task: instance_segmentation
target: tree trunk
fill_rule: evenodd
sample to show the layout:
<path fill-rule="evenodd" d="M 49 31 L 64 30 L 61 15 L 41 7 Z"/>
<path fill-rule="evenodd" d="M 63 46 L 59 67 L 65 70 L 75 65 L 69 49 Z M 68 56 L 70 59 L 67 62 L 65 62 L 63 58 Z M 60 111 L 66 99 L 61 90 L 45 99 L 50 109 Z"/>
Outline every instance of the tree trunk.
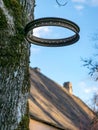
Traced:
<path fill-rule="evenodd" d="M 1 94 L 0 101 L 0 130 L 28 130 L 29 128 L 29 116 L 28 112 L 29 112 L 27 100 L 29 92 L 30 85 L 29 76 L 29 64 L 30 48 L 30 44 L 25 40 L 24 35 L 24 28 L 27 22 L 29 22 L 32 18 L 33 20 L 34 5 L 35 1 L 33 0 L 0 0 L 0 90 Z"/>

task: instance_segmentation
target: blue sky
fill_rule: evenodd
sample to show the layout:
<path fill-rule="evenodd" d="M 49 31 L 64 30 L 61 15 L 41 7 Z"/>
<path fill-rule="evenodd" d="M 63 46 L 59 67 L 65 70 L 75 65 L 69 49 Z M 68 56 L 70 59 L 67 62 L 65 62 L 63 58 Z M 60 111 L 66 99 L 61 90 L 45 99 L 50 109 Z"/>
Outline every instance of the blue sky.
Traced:
<path fill-rule="evenodd" d="M 73 93 L 87 103 L 91 100 L 92 96 L 92 94 L 98 91 L 98 82 L 94 82 L 88 74 L 88 72 L 89 72 L 87 68 L 83 67 L 83 61 L 81 61 L 81 58 L 87 58 L 91 57 L 96 53 L 96 49 L 94 47 L 96 42 L 92 40 L 92 38 L 97 31 L 98 33 L 98 0 L 67 0 L 68 2 L 66 6 L 58 6 L 55 0 L 36 0 L 36 5 L 35 9 L 34 14 L 35 19 L 43 17 L 59 17 L 67 19 L 72 21 L 76 23 L 80 28 L 80 40 L 76 43 L 70 46 L 52 48 L 33 45 L 31 47 L 30 67 L 39 67 L 41 70 L 41 72 L 58 83 L 62 85 L 64 82 L 68 81 L 72 82 L 73 86 Z M 69 32 L 66 30 L 62 28 L 50 27 L 47 26 L 42 28 L 38 28 L 34 30 L 34 35 L 36 35 L 40 37 L 49 38 L 60 38 L 66 36 Z M 58 0 L 61 2 L 65 2 L 65 0 Z"/>

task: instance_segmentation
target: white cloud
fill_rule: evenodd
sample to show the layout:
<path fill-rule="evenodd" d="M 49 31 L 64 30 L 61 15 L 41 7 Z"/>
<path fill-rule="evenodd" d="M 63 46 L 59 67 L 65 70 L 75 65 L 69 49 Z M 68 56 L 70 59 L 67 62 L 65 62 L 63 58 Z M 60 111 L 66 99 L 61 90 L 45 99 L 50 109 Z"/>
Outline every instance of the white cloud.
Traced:
<path fill-rule="evenodd" d="M 98 87 L 92 86 L 92 87 L 84 89 L 84 92 L 88 94 L 93 93 L 97 93 L 98 91 Z"/>
<path fill-rule="evenodd" d="M 72 0 L 72 2 L 81 3 L 85 3 L 86 0 Z"/>
<path fill-rule="evenodd" d="M 75 8 L 75 9 L 79 10 L 79 11 L 84 9 L 84 6 L 80 5 L 76 5 Z"/>
<path fill-rule="evenodd" d="M 72 0 L 73 3 L 77 4 L 81 4 L 82 6 L 86 5 L 93 6 L 98 6 L 98 0 Z"/>
<path fill-rule="evenodd" d="M 92 85 L 93 86 L 89 86 L 85 83 L 87 82 L 83 82 L 83 81 L 79 83 L 79 87 L 81 88 L 81 91 L 82 89 L 85 94 L 90 94 L 97 93 L 98 91 L 98 86 Z"/>
<path fill-rule="evenodd" d="M 91 5 L 94 6 L 98 6 L 98 0 L 91 0 Z"/>
<path fill-rule="evenodd" d="M 86 0 L 73 0 L 71 1 L 75 4 L 74 8 L 79 11 L 83 10 L 84 8 L 84 7 Z"/>
<path fill-rule="evenodd" d="M 40 48 L 31 46 L 31 54 L 38 54 L 40 52 Z"/>
<path fill-rule="evenodd" d="M 39 28 L 35 28 L 33 31 L 33 35 L 38 37 L 42 37 L 45 36 L 51 32 L 52 31 L 48 28 L 50 27 L 38 27 Z"/>

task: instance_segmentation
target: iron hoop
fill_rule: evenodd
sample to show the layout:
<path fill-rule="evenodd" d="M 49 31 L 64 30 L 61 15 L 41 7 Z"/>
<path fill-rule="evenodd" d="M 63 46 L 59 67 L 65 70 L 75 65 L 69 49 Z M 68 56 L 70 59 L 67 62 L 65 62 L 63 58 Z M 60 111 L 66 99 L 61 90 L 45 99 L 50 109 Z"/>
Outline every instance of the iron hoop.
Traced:
<path fill-rule="evenodd" d="M 66 19 L 54 17 L 47 17 L 45 18 L 40 18 L 33 21 L 32 21 L 26 25 L 25 30 L 25 34 L 26 38 L 30 43 L 42 46 L 52 47 L 56 47 L 65 46 L 73 44 L 78 41 L 80 37 L 79 35 L 80 27 L 79 29 L 78 25 L 71 21 Z M 71 36 L 66 38 L 56 39 L 46 39 L 37 37 L 32 34 L 31 36 L 30 30 L 31 31 L 35 28 L 41 27 L 42 26 L 58 26 L 66 28 L 74 32 L 75 34 Z"/>

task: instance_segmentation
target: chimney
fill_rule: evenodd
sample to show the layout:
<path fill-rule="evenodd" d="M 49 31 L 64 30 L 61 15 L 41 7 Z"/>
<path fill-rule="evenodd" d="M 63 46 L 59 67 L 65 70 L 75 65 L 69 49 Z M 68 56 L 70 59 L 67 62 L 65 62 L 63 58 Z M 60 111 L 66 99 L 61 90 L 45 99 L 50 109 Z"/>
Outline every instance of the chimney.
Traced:
<path fill-rule="evenodd" d="M 36 67 L 33 69 L 36 70 L 38 72 L 40 72 L 40 68 Z"/>
<path fill-rule="evenodd" d="M 73 91 L 72 88 L 72 83 L 70 82 L 64 82 L 63 86 L 69 93 L 70 94 L 72 95 Z"/>

